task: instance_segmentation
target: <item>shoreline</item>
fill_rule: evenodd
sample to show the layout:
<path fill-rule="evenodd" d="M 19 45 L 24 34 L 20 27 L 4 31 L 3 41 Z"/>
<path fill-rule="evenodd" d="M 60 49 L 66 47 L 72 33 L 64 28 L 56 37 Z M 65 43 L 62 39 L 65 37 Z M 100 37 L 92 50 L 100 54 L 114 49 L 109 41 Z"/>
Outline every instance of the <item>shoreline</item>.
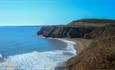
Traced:
<path fill-rule="evenodd" d="M 54 70 L 67 70 L 67 68 L 66 68 L 66 62 L 68 62 L 68 60 L 70 60 L 73 57 L 77 56 L 78 53 L 78 48 L 82 46 L 79 44 L 82 42 L 78 43 L 79 41 L 78 39 L 71 39 L 71 38 L 46 38 L 46 39 L 54 39 L 62 42 L 68 45 L 67 45 L 64 51 L 64 53 L 63 54 L 67 54 L 70 55 L 69 58 L 68 58 L 60 63 L 59 63 L 54 67 Z M 21 56 L 21 55 L 17 55 L 17 58 L 18 56 Z M 27 54 L 24 54 L 22 55 L 23 56 L 23 55 L 27 55 Z M 41 38 L 45 38 L 45 37 L 41 37 Z M 29 54 L 29 53 L 28 54 Z"/>
<path fill-rule="evenodd" d="M 47 37 L 40 36 L 40 38 L 53 39 L 61 41 L 67 44 L 67 48 L 69 44 L 70 45 L 71 44 L 70 48 L 74 50 L 75 51 L 71 53 L 75 54 L 73 56 L 69 56 L 71 57 L 65 61 L 64 60 L 60 66 L 60 64 L 55 67 L 55 70 L 68 70 L 66 66 L 68 62 L 72 63 L 70 62 L 72 61 L 68 61 L 75 57 L 79 55 L 80 55 L 80 53 L 88 47 L 92 41 L 93 40 L 88 39 L 78 38 L 54 38 L 50 37 L 46 38 Z"/>
<path fill-rule="evenodd" d="M 76 41 L 74 40 L 70 40 L 70 38 L 54 38 L 50 37 L 46 39 L 54 39 L 62 42 L 66 44 L 67 44 L 67 49 L 66 50 L 70 53 L 71 52 L 72 54 L 73 55 L 69 57 L 71 58 L 68 58 L 65 62 L 64 60 L 60 66 L 60 64 L 55 67 L 55 70 L 67 70 L 66 66 L 66 62 L 73 57 L 77 56 L 77 48 L 78 46 Z M 40 38 L 44 38 L 46 37 L 42 37 Z M 70 51 L 70 50 L 71 50 L 71 51 Z"/>
<path fill-rule="evenodd" d="M 68 61 L 68 59 L 70 59 L 71 57 L 74 57 L 76 55 L 76 51 L 74 47 L 75 47 L 74 45 L 76 44 L 74 41 L 66 40 L 62 38 L 47 38 L 47 39 L 55 39 L 55 40 L 58 40 L 67 44 L 67 49 L 65 48 L 65 50 L 63 51 L 64 53 L 63 54 L 65 54 L 65 55 L 68 54 L 69 57 L 67 57 L 67 58 L 66 57 L 63 57 L 66 58 L 65 60 L 62 61 L 62 60 L 60 60 L 61 61 L 61 63 L 60 62 L 58 64 L 56 64 L 56 67 L 55 64 L 54 65 L 55 67 L 54 67 L 54 70 L 66 70 L 66 65 L 65 64 L 66 64 L 66 61 Z M 21 54 L 21 55 L 11 56 L 8 58 L 8 61 L 10 59 L 11 60 L 11 63 L 10 64 L 15 63 L 16 60 L 14 62 L 12 60 L 14 60 L 16 58 L 20 57 L 20 59 L 25 58 L 25 56 L 28 56 L 31 57 L 32 56 L 32 57 L 35 57 L 35 56 L 32 56 L 32 55 L 37 55 L 40 54 L 39 52 L 37 53 L 37 52 L 30 52 L 31 53 Z M 7 61 L 3 63 L 3 65 L 7 63 Z M 26 61 L 23 59 L 23 61 Z M 46 53 L 46 52 L 43 52 Z M 63 46 L 62 46 L 63 47 Z M 36 57 L 37 57 L 37 56 Z M 31 59 L 31 58 L 30 58 Z M 31 61 L 30 62 L 31 62 Z M 57 62 L 56 63 L 57 63 Z"/>
<path fill-rule="evenodd" d="M 66 44 L 67 44 L 65 51 L 64 55 L 65 53 L 69 55 L 70 54 L 69 58 L 68 58 L 64 61 L 60 63 L 57 64 L 54 68 L 54 70 L 67 70 L 66 66 L 66 62 L 68 62 L 68 60 L 69 60 L 73 57 L 77 56 L 79 49 L 81 46 L 82 45 L 84 44 L 80 44 L 81 42 L 76 38 L 77 39 L 73 38 L 75 39 L 69 38 L 45 38 L 48 39 L 53 39 L 58 40 Z M 46 37 L 42 37 L 40 38 L 44 38 Z M 22 54 L 25 55 L 27 54 Z M 16 55 L 19 56 L 21 55 Z M 78 42 L 79 42 L 79 43 L 78 44 Z"/>
<path fill-rule="evenodd" d="M 70 49 L 73 49 L 75 55 L 77 55 L 77 43 L 74 38 L 74 40 L 73 40 L 69 38 L 55 38 L 49 37 L 47 38 L 43 36 L 40 36 L 40 38 L 53 39 L 58 40 L 65 43 L 66 45 L 67 43 L 67 48 L 71 43 L 72 48 Z"/>
<path fill-rule="evenodd" d="M 77 50 L 76 54 L 79 54 L 80 53 L 85 49 L 91 44 L 92 40 L 88 39 L 78 38 L 72 38 L 74 39 L 70 38 L 65 38 L 65 40 L 67 40 L 72 41 L 76 43 L 75 46 L 76 52 Z"/>
<path fill-rule="evenodd" d="M 67 50 L 70 51 L 71 49 L 71 53 L 74 53 L 72 54 L 77 55 L 77 50 L 76 49 L 77 43 L 74 41 L 68 39 L 68 40 L 64 38 L 55 38 L 55 39 L 63 42 L 67 44 Z"/>
<path fill-rule="evenodd" d="M 55 38 L 55 39 L 63 42 L 67 44 L 67 49 L 70 53 L 70 48 L 72 50 L 71 53 L 73 53 L 73 56 L 72 56 L 67 60 L 63 62 L 63 65 L 59 65 L 55 67 L 56 69 L 54 70 L 68 70 L 66 67 L 66 62 L 73 57 L 77 56 L 77 43 L 75 41 L 63 38 Z"/>

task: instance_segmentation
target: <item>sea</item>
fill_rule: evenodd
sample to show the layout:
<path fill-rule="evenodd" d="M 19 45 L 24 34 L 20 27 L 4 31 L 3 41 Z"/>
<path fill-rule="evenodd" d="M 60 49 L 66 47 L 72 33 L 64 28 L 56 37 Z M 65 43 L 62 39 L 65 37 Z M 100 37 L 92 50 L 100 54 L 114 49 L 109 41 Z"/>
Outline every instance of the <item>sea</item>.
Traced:
<path fill-rule="evenodd" d="M 63 39 L 55 38 L 46 38 L 42 36 L 37 35 L 37 33 L 40 29 L 42 27 L 38 26 L 1 26 L 0 29 L 0 70 L 57 70 L 59 68 L 63 68 L 65 66 L 65 62 L 72 57 L 76 55 L 76 50 L 74 48 L 75 43 L 74 42 Z"/>

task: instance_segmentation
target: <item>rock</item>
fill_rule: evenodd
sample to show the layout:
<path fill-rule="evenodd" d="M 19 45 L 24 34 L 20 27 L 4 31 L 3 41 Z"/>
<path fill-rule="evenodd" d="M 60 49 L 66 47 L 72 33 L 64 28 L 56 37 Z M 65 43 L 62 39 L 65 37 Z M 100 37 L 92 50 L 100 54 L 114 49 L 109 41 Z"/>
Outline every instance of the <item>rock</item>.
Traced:
<path fill-rule="evenodd" d="M 91 27 L 78 27 L 64 26 L 43 26 L 42 28 L 41 26 L 40 32 L 39 30 L 37 34 L 39 35 L 43 35 L 44 37 L 48 37 L 59 38 L 68 37 L 73 38 L 77 38 L 86 37 L 83 35 L 87 35 L 92 32 L 95 28 Z"/>

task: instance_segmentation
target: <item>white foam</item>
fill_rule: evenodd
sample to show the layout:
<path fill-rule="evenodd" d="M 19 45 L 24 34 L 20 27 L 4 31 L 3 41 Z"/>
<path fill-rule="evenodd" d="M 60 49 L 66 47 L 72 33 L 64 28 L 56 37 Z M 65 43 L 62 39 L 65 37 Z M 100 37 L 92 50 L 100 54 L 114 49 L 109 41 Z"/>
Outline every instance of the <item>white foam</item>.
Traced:
<path fill-rule="evenodd" d="M 67 50 L 75 55 L 78 55 L 76 54 L 77 52 L 75 48 L 75 46 L 76 42 L 67 40 L 66 39 L 56 38 L 48 37 L 48 39 L 54 39 L 59 40 L 67 44 Z M 46 38 L 42 36 L 41 36 L 41 38 Z"/>
<path fill-rule="evenodd" d="M 67 51 L 68 51 L 74 54 L 75 55 L 76 55 L 76 51 L 77 52 L 75 48 L 75 44 L 77 44 L 73 41 L 65 40 L 66 39 L 55 38 L 58 40 L 65 42 L 67 45 Z"/>
<path fill-rule="evenodd" d="M 8 57 L 8 60 L 7 61 L 11 62 L 8 64 L 5 63 L 7 62 L 0 64 L 0 68 L 2 65 L 3 68 L 7 66 L 7 67 L 8 70 L 9 68 L 8 67 L 13 67 L 13 69 L 26 70 L 55 70 L 55 68 L 57 65 L 58 64 L 64 61 L 69 59 L 71 57 L 67 55 L 64 56 L 63 53 L 66 51 L 62 51 L 56 50 L 58 51 L 43 52 L 35 52 L 35 51 L 30 53 L 18 55 Z M 0 70 L 2 70 L 1 68 Z"/>
<path fill-rule="evenodd" d="M 57 64 L 59 64 L 66 61 L 72 57 L 76 54 L 76 52 L 73 45 L 75 44 L 75 42 L 69 41 L 62 39 L 57 39 L 62 41 L 68 44 L 66 45 L 68 46 L 66 50 L 59 50 L 44 52 L 39 52 L 35 51 L 28 53 L 18 55 L 12 56 L 10 56 L 6 59 L 8 60 L 3 63 L 0 63 L 0 70 L 4 70 L 4 68 L 7 70 L 7 69 L 10 70 L 8 69 L 13 70 L 19 70 L 17 69 L 22 70 L 55 70 L 55 67 L 59 65 Z M 67 53 L 72 53 L 72 55 L 67 55 L 69 54 Z M 67 54 L 65 54 L 66 52 Z"/>

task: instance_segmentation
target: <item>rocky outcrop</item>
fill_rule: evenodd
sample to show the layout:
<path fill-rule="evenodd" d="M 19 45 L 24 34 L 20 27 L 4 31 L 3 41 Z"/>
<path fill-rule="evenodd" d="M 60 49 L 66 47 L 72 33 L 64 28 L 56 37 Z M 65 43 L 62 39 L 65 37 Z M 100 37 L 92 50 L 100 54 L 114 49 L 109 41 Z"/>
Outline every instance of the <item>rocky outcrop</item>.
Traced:
<path fill-rule="evenodd" d="M 43 26 L 42 28 L 41 26 L 40 32 L 39 30 L 38 35 L 44 35 L 42 36 L 47 37 L 60 38 L 64 37 L 77 38 L 88 37 L 88 35 L 96 28 L 90 27 L 78 27 L 64 26 Z"/>

